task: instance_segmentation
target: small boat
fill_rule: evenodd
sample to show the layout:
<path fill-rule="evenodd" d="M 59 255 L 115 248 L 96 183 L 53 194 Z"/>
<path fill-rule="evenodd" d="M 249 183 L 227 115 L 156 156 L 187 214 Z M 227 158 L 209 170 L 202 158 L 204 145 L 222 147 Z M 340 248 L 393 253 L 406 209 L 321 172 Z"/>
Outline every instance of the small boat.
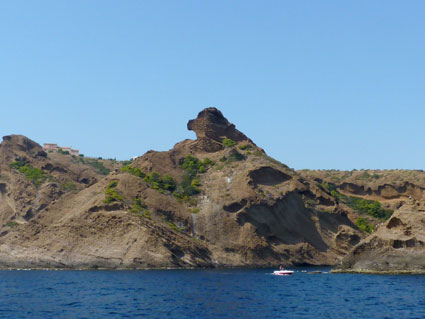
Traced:
<path fill-rule="evenodd" d="M 277 275 L 286 276 L 291 275 L 295 272 L 291 270 L 277 270 L 273 272 L 273 275 Z"/>

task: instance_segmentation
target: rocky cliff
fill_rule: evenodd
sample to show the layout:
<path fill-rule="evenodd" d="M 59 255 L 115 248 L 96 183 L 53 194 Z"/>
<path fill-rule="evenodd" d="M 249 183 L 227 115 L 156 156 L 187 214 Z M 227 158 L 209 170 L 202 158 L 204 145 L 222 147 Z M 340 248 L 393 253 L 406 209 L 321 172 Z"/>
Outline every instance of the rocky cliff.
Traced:
<path fill-rule="evenodd" d="M 44 153 L 38 144 L 22 136 L 5 137 L 0 147 L 0 220 L 3 224 L 0 236 L 0 267 L 119 268 L 245 266 L 299 265 L 303 264 L 322 265 L 334 265 L 365 236 L 350 219 L 346 209 L 331 192 L 270 157 L 232 124 L 216 108 L 208 108 L 199 113 L 196 119 L 189 121 L 187 128 L 196 132 L 197 139 L 182 141 L 166 152 L 150 151 L 122 168 L 110 163 L 112 172 L 104 177 L 93 169 L 97 167 L 68 156 Z"/>
<path fill-rule="evenodd" d="M 359 170 L 347 171 L 325 170 L 303 170 L 297 172 L 302 176 L 329 190 L 340 204 L 345 207 L 349 217 L 362 228 L 371 234 L 353 248 L 337 267 L 332 271 L 337 272 L 384 273 L 425 273 L 424 251 L 425 191 L 425 173 L 421 170 Z M 390 213 L 395 210 L 394 214 Z"/>
<path fill-rule="evenodd" d="M 393 215 L 387 222 L 378 226 L 375 232 L 358 244 L 343 260 L 341 264 L 333 272 L 385 273 L 425 273 L 425 207 L 424 203 L 418 202 L 413 199 L 411 199 L 397 211 Z"/>

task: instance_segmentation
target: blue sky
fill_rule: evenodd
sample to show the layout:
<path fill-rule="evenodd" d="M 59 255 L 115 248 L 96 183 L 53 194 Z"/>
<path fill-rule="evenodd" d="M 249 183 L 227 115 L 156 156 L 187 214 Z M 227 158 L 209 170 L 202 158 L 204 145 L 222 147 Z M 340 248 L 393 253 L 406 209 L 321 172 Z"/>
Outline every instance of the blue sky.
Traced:
<path fill-rule="evenodd" d="M 393 168 L 424 169 L 425 101 L 425 1 L 104 1 L 14 1 L 0 1 L 0 135 L 23 134 L 40 143 L 51 142 L 72 146 L 89 156 L 124 159 L 143 154 L 148 150 L 168 150 L 177 142 L 196 135 L 186 129 L 186 123 L 205 107 L 216 106 L 232 122 L 270 155 L 294 168 L 329 169 Z"/>

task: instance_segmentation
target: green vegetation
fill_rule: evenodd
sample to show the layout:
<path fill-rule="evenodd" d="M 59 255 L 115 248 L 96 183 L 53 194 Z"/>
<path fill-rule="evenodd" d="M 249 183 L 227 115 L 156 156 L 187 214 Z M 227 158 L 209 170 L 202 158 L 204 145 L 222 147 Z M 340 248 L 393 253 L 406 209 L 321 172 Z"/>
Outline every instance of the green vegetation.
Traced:
<path fill-rule="evenodd" d="M 58 153 L 65 155 L 69 155 L 70 153 L 67 151 L 63 151 L 62 148 L 59 148 L 58 151 Z"/>
<path fill-rule="evenodd" d="M 172 229 L 176 231 L 180 231 L 180 230 L 175 224 L 170 221 L 167 221 L 168 226 Z"/>
<path fill-rule="evenodd" d="M 189 212 L 192 214 L 196 214 L 200 212 L 200 208 L 196 207 L 195 208 L 189 209 Z"/>
<path fill-rule="evenodd" d="M 121 162 L 123 166 L 130 165 L 132 162 L 132 160 L 125 160 Z"/>
<path fill-rule="evenodd" d="M 203 173 L 210 167 L 214 165 L 214 162 L 207 158 L 202 161 L 190 154 L 188 154 L 185 158 L 180 161 L 180 166 L 184 171 L 183 180 L 176 188 L 173 194 L 176 198 L 188 200 L 188 197 L 200 193 L 199 185 L 201 185 L 198 177 L 197 179 L 198 174 Z"/>
<path fill-rule="evenodd" d="M 151 214 L 146 205 L 143 203 L 142 202 L 140 198 L 136 198 L 133 200 L 133 204 L 130 210 L 132 212 L 138 215 L 139 216 L 143 216 L 148 219 L 151 219 Z"/>
<path fill-rule="evenodd" d="M 103 163 L 95 159 L 85 159 L 82 157 L 80 157 L 79 160 L 81 163 L 89 165 L 95 168 L 98 173 L 102 175 L 108 175 L 110 172 L 110 170 L 103 165 Z"/>
<path fill-rule="evenodd" d="M 245 159 L 246 157 L 242 154 L 238 152 L 235 150 L 233 150 L 233 151 L 230 155 L 226 156 L 228 157 L 224 156 L 221 158 L 220 159 L 221 162 L 230 163 L 240 161 Z"/>
<path fill-rule="evenodd" d="M 105 198 L 104 203 L 107 204 L 114 202 L 122 202 L 125 200 L 124 196 L 123 196 L 119 194 L 118 193 L 115 188 L 117 187 L 118 183 L 118 181 L 114 180 L 115 181 L 111 181 L 107 186 L 105 192 Z"/>
<path fill-rule="evenodd" d="M 239 146 L 239 149 L 242 150 L 247 150 L 252 149 L 252 146 L 248 144 L 243 144 Z"/>
<path fill-rule="evenodd" d="M 67 191 L 75 191 L 76 189 L 76 184 L 71 181 L 67 181 L 61 185 L 64 190 Z"/>
<path fill-rule="evenodd" d="M 374 229 L 373 225 L 369 224 L 365 218 L 357 218 L 357 219 L 355 223 L 358 228 L 363 231 L 369 233 L 371 233 Z"/>
<path fill-rule="evenodd" d="M 16 227 L 17 225 L 18 227 L 18 223 L 17 223 L 13 221 L 9 221 L 5 226 L 12 228 Z"/>
<path fill-rule="evenodd" d="M 164 219 L 165 221 L 170 228 L 178 232 L 180 232 L 185 231 L 185 227 L 179 227 L 173 223 L 174 222 L 167 220 L 165 217 Z"/>
<path fill-rule="evenodd" d="M 369 200 L 358 197 L 352 196 L 347 196 L 342 194 L 337 191 L 336 185 L 329 183 L 323 182 L 322 184 L 318 184 L 318 187 L 328 192 L 340 202 L 345 204 L 351 208 L 361 213 L 366 214 L 371 216 L 382 220 L 386 220 L 392 215 L 393 211 L 388 209 L 384 209 L 378 201 L 373 200 Z"/>
<path fill-rule="evenodd" d="M 236 145 L 237 143 L 234 141 L 228 138 L 224 138 L 222 142 L 222 144 L 226 147 L 232 147 Z"/>
<path fill-rule="evenodd" d="M 47 175 L 40 169 L 32 167 L 31 165 L 27 164 L 23 161 L 17 161 L 10 163 L 10 167 L 15 169 L 19 171 L 20 173 L 24 174 L 26 178 L 30 180 L 34 185 L 39 186 L 47 179 Z"/>
<path fill-rule="evenodd" d="M 375 173 L 372 175 L 370 175 L 366 170 L 362 175 L 358 177 L 358 179 L 365 180 L 378 179 L 382 177 L 382 175 L 379 175 Z"/>
<path fill-rule="evenodd" d="M 124 165 L 120 170 L 126 172 L 127 172 L 132 175 L 143 178 L 145 178 L 146 174 L 144 174 L 139 168 L 135 168 L 131 167 L 128 163 L 128 165 Z"/>
<path fill-rule="evenodd" d="M 204 161 L 202 161 L 190 154 L 188 154 L 185 158 L 180 161 L 180 166 L 185 172 L 185 174 L 188 174 L 194 177 L 199 173 L 204 173 L 208 167 L 215 165 L 214 164 L 214 162 L 208 158 L 204 159 Z"/>
<path fill-rule="evenodd" d="M 155 172 L 153 172 L 149 175 L 145 175 L 144 180 L 144 181 L 148 183 L 151 188 L 156 189 L 160 191 L 168 191 L 172 192 L 176 187 L 176 183 L 172 177 L 168 175 L 164 175 L 162 176 Z"/>
<path fill-rule="evenodd" d="M 338 196 L 343 195 L 337 192 L 337 190 L 336 185 L 327 183 L 328 182 L 322 182 L 321 184 L 317 184 L 318 187 L 327 192 L 331 193 L 332 196 L 339 198 Z"/>
<path fill-rule="evenodd" d="M 148 183 L 150 187 L 164 193 L 167 191 L 172 192 L 176 189 L 176 183 L 172 177 L 166 174 L 162 176 L 158 172 L 153 172 L 147 175 L 138 168 L 134 168 L 129 165 L 126 165 L 121 168 L 121 170 L 130 174 L 144 179 L 144 181 Z"/>
<path fill-rule="evenodd" d="M 368 200 L 356 197 L 350 196 L 345 196 L 345 203 L 350 207 L 362 213 L 367 214 L 374 217 L 379 219 L 386 220 L 392 215 L 393 211 L 389 210 L 383 209 L 378 201 Z"/>
<path fill-rule="evenodd" d="M 255 150 L 252 154 L 256 156 L 264 156 L 265 154 L 259 150 Z"/>
<path fill-rule="evenodd" d="M 155 189 L 164 194 L 168 193 L 168 194 L 172 193 L 177 199 L 181 200 L 190 201 L 189 197 L 196 194 L 200 193 L 200 188 L 201 184 L 198 175 L 204 173 L 207 169 L 215 164 L 213 161 L 207 158 L 202 161 L 190 154 L 188 154 L 185 158 L 181 159 L 179 163 L 184 172 L 182 182 L 178 185 L 172 177 L 166 174 L 162 176 L 158 172 L 153 172 L 150 174 L 145 174 L 138 168 L 134 168 L 129 165 L 124 165 L 120 170 L 141 178 L 148 183 L 151 188 Z"/>

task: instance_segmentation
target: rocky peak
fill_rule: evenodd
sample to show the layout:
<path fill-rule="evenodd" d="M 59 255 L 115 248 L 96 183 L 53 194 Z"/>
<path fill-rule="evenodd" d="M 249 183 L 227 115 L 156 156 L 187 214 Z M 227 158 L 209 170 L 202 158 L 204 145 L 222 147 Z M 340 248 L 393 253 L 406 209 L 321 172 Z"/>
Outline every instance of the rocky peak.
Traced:
<path fill-rule="evenodd" d="M 241 132 L 235 128 L 235 125 L 229 122 L 217 108 L 213 107 L 208 107 L 210 108 L 206 108 L 199 113 L 196 119 L 190 120 L 187 125 L 188 130 L 192 130 L 195 132 L 198 139 L 208 138 L 217 142 L 221 143 L 224 138 L 229 138 L 236 142 L 245 141 L 253 142 Z"/>
<path fill-rule="evenodd" d="M 40 145 L 32 140 L 22 135 L 9 135 L 3 137 L 3 141 L 0 145 L 1 148 L 15 151 L 28 152 L 37 152 L 42 151 L 42 149 Z"/>

